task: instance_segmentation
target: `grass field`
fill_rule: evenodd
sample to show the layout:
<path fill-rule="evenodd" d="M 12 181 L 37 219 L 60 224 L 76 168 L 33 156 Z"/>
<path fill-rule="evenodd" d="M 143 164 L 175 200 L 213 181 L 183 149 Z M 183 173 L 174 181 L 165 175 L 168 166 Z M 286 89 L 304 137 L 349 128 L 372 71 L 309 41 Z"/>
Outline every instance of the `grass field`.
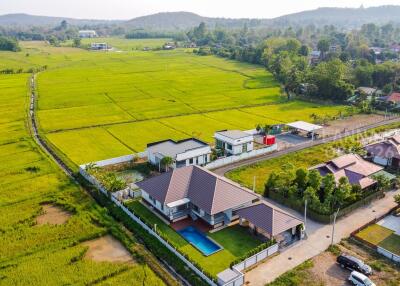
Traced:
<path fill-rule="evenodd" d="M 145 263 L 137 261 L 133 265 L 104 262 L 96 262 L 83 258 L 87 248 L 81 245 L 81 242 L 95 238 L 110 232 L 114 234 L 119 233 L 124 239 L 124 243 L 139 258 L 140 254 L 135 251 L 137 244 L 132 238 L 128 238 L 116 225 L 114 221 L 87 195 L 65 176 L 49 158 L 41 152 L 31 138 L 26 126 L 27 122 L 26 118 L 28 103 L 27 84 L 28 74 L 0 75 L 0 160 L 4 163 L 0 165 L 0 285 L 91 285 L 99 283 L 109 285 L 115 281 L 120 285 L 142 284 L 144 280 L 150 285 L 163 285 L 163 283 Z M 58 225 L 46 224 L 37 226 L 36 218 L 41 212 L 43 203 L 52 203 L 68 211 L 72 215 L 65 224 Z"/>
<path fill-rule="evenodd" d="M 340 106 L 325 106 L 297 101 L 288 102 L 281 95 L 280 87 L 271 74 L 262 67 L 210 56 L 200 57 L 187 50 L 161 51 L 144 52 L 135 50 L 135 46 L 158 44 L 166 39 L 132 40 L 119 38 L 97 39 L 106 40 L 126 52 L 92 52 L 65 46 L 56 48 L 41 42 L 21 42 L 22 51 L 18 53 L 0 53 L 0 67 L 11 67 L 15 69 L 47 66 L 46 70 L 37 75 L 38 101 L 38 116 L 40 128 L 52 145 L 75 165 L 133 153 L 144 151 L 148 143 L 168 139 L 181 139 L 189 137 L 196 137 L 212 143 L 214 131 L 225 129 L 252 129 L 258 124 L 271 124 L 299 120 L 310 120 L 310 114 L 335 115 L 344 107 Z"/>
<path fill-rule="evenodd" d="M 308 168 L 331 159 L 336 155 L 336 154 L 330 143 L 295 152 L 275 158 L 257 163 L 233 170 L 225 175 L 229 178 L 249 188 L 253 188 L 253 181 L 256 176 L 256 192 L 263 194 L 264 192 L 264 185 L 269 176 L 273 172 L 282 172 L 282 166 L 286 164 L 292 164 L 295 170 L 299 168 Z"/>
<path fill-rule="evenodd" d="M 182 139 L 188 137 L 196 137 L 212 143 L 214 131 L 225 129 L 252 129 L 258 124 L 271 124 L 302 119 L 309 120 L 312 113 L 323 115 L 336 115 L 342 106 L 325 106 L 297 101 L 289 102 L 280 94 L 280 87 L 273 77 L 262 67 L 219 58 L 211 56 L 201 57 L 182 49 L 171 51 L 144 52 L 135 50 L 137 46 L 162 43 L 166 39 L 136 40 L 114 38 L 97 40 L 107 41 L 125 51 L 120 53 L 116 52 L 100 53 L 65 47 L 55 48 L 39 42 L 22 42 L 23 51 L 19 53 L 0 53 L 0 65 L 26 69 L 46 65 L 47 70 L 37 75 L 38 97 L 38 117 L 41 129 L 52 144 L 75 164 L 79 164 L 137 152 L 144 151 L 148 143 L 166 139 Z"/>

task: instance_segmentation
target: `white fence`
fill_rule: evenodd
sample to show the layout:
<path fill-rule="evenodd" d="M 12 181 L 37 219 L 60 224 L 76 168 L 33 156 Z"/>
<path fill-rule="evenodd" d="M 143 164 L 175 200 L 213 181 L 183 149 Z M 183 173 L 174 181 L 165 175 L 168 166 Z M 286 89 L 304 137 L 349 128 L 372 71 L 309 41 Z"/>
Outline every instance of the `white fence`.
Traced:
<path fill-rule="evenodd" d="M 138 217 L 136 216 L 121 203 L 113 196 L 111 196 L 111 200 L 127 214 L 131 218 L 142 227 L 150 234 L 156 238 L 166 247 L 172 252 L 192 270 L 211 286 L 217 286 L 217 284 L 213 281 L 181 254 L 172 246 L 168 243 Z M 95 178 L 86 172 L 82 165 L 79 170 L 80 174 L 84 177 L 91 183 L 97 187 L 101 192 L 108 196 L 108 193 L 101 184 L 99 184 Z"/>
<path fill-rule="evenodd" d="M 237 264 L 233 266 L 232 265 L 232 270 L 237 273 L 237 276 L 233 278 L 229 281 L 224 284 L 220 284 L 218 285 L 225 286 L 236 286 L 243 285 L 244 283 L 244 274 L 241 272 L 252 266 L 272 255 L 278 252 L 279 248 L 279 244 L 275 244 L 259 252 L 252 256 Z"/>
<path fill-rule="evenodd" d="M 400 263 L 400 256 L 393 253 L 383 248 L 378 246 L 377 248 L 377 252 L 386 257 L 392 260 L 397 263 Z"/>
<path fill-rule="evenodd" d="M 278 252 L 279 246 L 278 244 L 275 244 L 271 246 L 250 257 L 238 264 L 234 266 L 233 267 L 238 270 L 242 271 L 250 267 L 264 259 Z"/>
<path fill-rule="evenodd" d="M 245 153 L 238 155 L 231 156 L 215 160 L 215 161 L 211 162 L 204 167 L 208 169 L 213 169 L 221 167 L 232 163 L 250 158 L 259 156 L 265 154 L 270 153 L 277 150 L 277 144 L 276 144 L 260 149 L 255 150 Z"/>
<path fill-rule="evenodd" d="M 132 155 L 127 155 L 113 158 L 99 161 L 86 164 L 82 165 L 80 165 L 80 168 L 84 169 L 85 167 L 86 166 L 90 164 L 94 164 L 99 167 L 103 167 L 105 166 L 119 164 L 128 162 L 134 160 L 136 156 L 140 158 L 143 158 L 147 156 L 147 152 L 143 152 L 139 153 L 135 154 L 137 155 L 130 154 Z"/>

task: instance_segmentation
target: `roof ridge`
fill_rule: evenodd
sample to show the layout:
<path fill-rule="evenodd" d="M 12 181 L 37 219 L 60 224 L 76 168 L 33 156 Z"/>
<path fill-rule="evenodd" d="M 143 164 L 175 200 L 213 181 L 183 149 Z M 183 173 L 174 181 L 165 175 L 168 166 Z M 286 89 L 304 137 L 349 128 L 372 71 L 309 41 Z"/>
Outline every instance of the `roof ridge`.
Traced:
<path fill-rule="evenodd" d="M 171 176 L 169 182 L 168 181 L 168 186 L 167 191 L 165 195 L 164 202 L 167 198 L 170 190 L 171 183 L 173 179 L 174 174 L 176 170 L 172 170 L 171 172 Z"/>
<path fill-rule="evenodd" d="M 190 187 L 192 183 L 192 177 L 195 169 L 192 165 L 192 169 L 190 173 L 189 179 L 189 183 L 187 185 L 185 196 L 187 198 L 188 198 L 189 192 Z"/>
<path fill-rule="evenodd" d="M 249 193 L 258 195 L 258 194 L 243 186 L 238 183 L 234 182 L 231 180 L 223 176 L 217 175 L 219 174 L 214 173 L 207 169 L 198 166 L 194 166 L 201 170 L 207 173 L 216 178 L 216 180 L 221 180 L 230 185 L 234 187 L 236 187 L 240 188 L 244 191 L 248 192 Z"/>
<path fill-rule="evenodd" d="M 213 195 L 212 202 L 211 212 L 212 214 L 215 206 L 214 201 L 217 190 L 218 179 L 219 178 L 215 177 L 215 183 Z"/>

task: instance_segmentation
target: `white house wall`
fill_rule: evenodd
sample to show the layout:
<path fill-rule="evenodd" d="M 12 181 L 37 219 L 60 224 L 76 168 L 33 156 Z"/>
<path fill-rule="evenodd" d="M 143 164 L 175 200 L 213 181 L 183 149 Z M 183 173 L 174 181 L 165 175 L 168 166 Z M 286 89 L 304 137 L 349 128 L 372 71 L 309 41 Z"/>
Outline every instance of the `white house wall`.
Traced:
<path fill-rule="evenodd" d="M 205 146 L 205 147 L 193 149 L 194 150 L 189 150 L 183 153 L 177 154 L 176 159 L 176 161 L 182 161 L 187 160 L 191 158 L 201 157 L 201 159 L 203 155 L 209 155 L 211 152 L 211 147 L 209 146 Z M 202 161 L 201 165 L 203 163 Z"/>

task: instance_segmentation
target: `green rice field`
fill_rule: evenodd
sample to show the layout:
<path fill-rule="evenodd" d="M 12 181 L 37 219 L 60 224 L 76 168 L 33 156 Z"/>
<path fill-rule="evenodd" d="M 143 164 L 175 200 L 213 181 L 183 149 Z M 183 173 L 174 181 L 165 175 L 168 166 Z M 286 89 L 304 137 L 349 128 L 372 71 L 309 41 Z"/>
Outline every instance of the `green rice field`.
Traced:
<path fill-rule="evenodd" d="M 113 38 L 104 40 L 121 44 L 122 52 L 94 52 L 66 47 L 55 48 L 39 42 L 30 42 L 22 43 L 23 49 L 21 53 L 14 53 L 7 64 L 16 67 L 47 66 L 46 70 L 38 74 L 36 79 L 38 96 L 38 116 L 40 127 L 50 144 L 74 165 L 144 151 L 148 143 L 168 139 L 179 139 L 194 137 L 212 143 L 214 131 L 225 129 L 253 129 L 258 124 L 268 124 L 283 123 L 296 120 L 310 120 L 310 115 L 314 113 L 320 115 L 335 115 L 344 107 L 340 106 L 326 106 L 298 101 L 288 101 L 281 94 L 281 88 L 272 75 L 266 71 L 263 67 L 210 56 L 195 56 L 190 50 L 180 49 L 172 51 L 157 51 L 145 52 L 133 48 L 140 43 L 147 46 L 146 41 Z M 0 53 L 0 67 L 2 57 Z"/>
<path fill-rule="evenodd" d="M 165 285 L 145 263 L 135 261 L 131 264 L 104 262 L 97 262 L 84 258 L 87 248 L 80 243 L 108 234 L 120 234 L 124 239 L 124 245 L 139 256 L 135 251 L 137 245 L 133 238 L 125 237 L 116 224 L 91 198 L 64 175 L 59 169 L 37 146 L 30 137 L 26 118 L 29 99 L 27 87 L 29 74 L 20 74 L 16 75 L 0 75 L 0 161 L 0 233 L 0 285 L 91 285 L 95 284 L 108 285 L 118 282 L 118 285 L 138 285 L 146 281 L 146 285 Z M 37 218 L 43 213 L 42 204 L 53 204 L 66 211 L 71 215 L 64 224 L 37 224 Z"/>

